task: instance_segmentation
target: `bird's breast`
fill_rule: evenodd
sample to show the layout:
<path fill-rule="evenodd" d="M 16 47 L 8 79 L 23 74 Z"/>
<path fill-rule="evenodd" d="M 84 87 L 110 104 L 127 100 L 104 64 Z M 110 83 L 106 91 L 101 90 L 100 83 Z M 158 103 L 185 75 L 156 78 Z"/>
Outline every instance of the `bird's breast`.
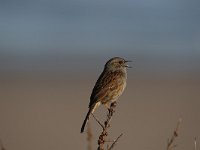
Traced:
<path fill-rule="evenodd" d="M 116 101 L 119 97 L 120 96 L 121 96 L 126 86 L 126 78 L 124 76 L 122 77 L 123 76 L 116 78 L 112 86 L 108 89 L 107 93 L 102 102 L 103 103 L 112 102 Z"/>

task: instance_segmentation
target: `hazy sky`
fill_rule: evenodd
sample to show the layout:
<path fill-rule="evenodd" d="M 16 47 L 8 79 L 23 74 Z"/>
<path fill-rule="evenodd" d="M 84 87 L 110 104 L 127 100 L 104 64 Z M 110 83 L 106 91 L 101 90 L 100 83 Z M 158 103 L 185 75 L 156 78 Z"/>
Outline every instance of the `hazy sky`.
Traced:
<path fill-rule="evenodd" d="M 198 70 L 200 54 L 200 1 L 196 0 L 134 0 L 103 0 L 99 1 L 87 0 L 17 0 L 0 0 L 0 58 L 1 64 L 0 66 L 4 71 L 6 67 L 7 70 L 17 68 L 19 69 L 30 68 L 34 63 L 36 68 L 44 63 L 44 67 L 50 66 L 50 68 L 59 68 L 60 64 L 66 65 L 70 61 L 66 58 L 72 59 L 86 57 L 102 57 L 104 61 L 108 58 L 114 56 L 122 56 L 130 59 L 135 58 L 143 63 L 147 69 L 149 64 L 156 65 L 162 64 L 169 65 L 172 69 L 175 62 L 179 69 L 182 64 L 182 69 L 186 68 Z M 50 63 L 55 64 L 59 64 L 52 67 Z M 23 68 L 19 63 L 26 65 Z"/>

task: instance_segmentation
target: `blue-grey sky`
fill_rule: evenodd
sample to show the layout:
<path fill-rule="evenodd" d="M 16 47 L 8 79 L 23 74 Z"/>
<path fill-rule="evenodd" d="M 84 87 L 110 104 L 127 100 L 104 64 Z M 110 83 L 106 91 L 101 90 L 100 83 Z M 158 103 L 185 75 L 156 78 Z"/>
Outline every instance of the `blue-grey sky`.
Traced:
<path fill-rule="evenodd" d="M 32 68 L 36 69 L 41 68 L 46 68 L 55 69 L 60 67 L 61 70 L 72 60 L 79 58 L 84 61 L 87 57 L 88 63 L 94 59 L 88 60 L 88 58 L 95 57 L 101 57 L 104 61 L 108 58 L 114 56 L 119 56 L 126 57 L 130 59 L 135 59 L 140 62 L 138 67 L 144 70 L 149 70 L 153 65 L 155 69 L 168 68 L 174 70 L 180 69 L 192 70 L 195 72 L 199 72 L 200 54 L 200 0 L 105 0 L 98 1 L 90 0 L 17 0 L 0 0 L 0 52 L 1 70 L 24 70 Z"/>

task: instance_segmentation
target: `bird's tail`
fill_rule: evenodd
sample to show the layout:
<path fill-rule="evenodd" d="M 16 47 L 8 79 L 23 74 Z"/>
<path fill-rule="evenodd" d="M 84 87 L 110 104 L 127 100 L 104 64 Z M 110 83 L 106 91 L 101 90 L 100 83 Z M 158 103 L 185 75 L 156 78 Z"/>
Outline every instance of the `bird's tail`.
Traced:
<path fill-rule="evenodd" d="M 91 106 L 89 109 L 89 110 L 86 116 L 81 128 L 81 133 L 85 132 L 84 131 L 85 126 L 87 122 L 89 119 L 89 117 L 92 112 L 94 108 L 94 106 Z"/>

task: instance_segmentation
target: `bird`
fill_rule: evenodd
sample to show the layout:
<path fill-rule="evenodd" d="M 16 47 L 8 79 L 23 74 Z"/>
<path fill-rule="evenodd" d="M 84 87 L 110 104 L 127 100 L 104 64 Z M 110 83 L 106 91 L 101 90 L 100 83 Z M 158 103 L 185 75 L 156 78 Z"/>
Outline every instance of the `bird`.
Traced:
<path fill-rule="evenodd" d="M 83 122 L 81 129 L 81 133 L 83 133 L 86 124 L 89 119 L 89 117 L 91 113 L 93 114 L 96 108 L 101 104 L 102 104 L 107 108 L 109 109 L 109 103 L 112 103 L 116 101 L 122 94 L 126 86 L 127 76 L 127 68 L 131 68 L 132 67 L 128 66 L 127 62 L 132 62 L 119 57 L 113 57 L 107 61 L 104 67 L 103 71 L 96 82 L 96 83 L 92 91 L 92 93 L 90 97 L 89 109 L 87 114 Z"/>

